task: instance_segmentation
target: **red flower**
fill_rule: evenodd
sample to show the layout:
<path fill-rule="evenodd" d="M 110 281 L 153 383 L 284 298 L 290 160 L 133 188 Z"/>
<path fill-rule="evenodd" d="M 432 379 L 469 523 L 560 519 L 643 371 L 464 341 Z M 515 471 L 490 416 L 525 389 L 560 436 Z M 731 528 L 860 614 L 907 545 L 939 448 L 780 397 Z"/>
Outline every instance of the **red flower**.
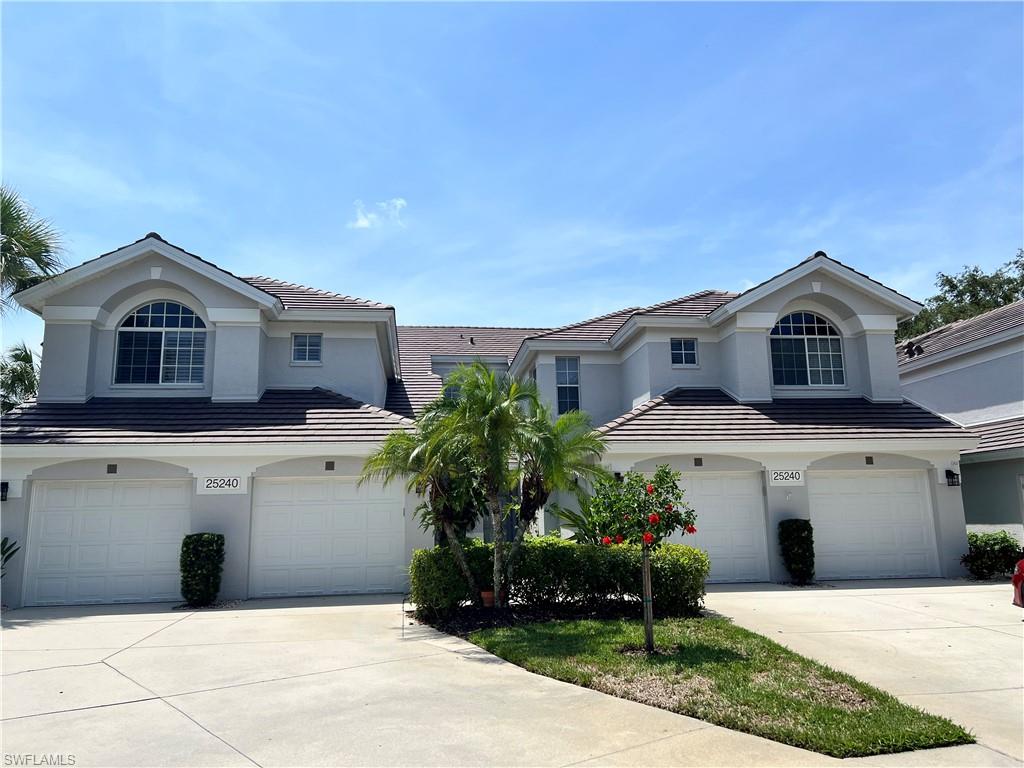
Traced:
<path fill-rule="evenodd" d="M 649 523 L 652 525 L 657 525 L 660 521 L 660 516 L 656 513 L 651 513 L 648 518 Z"/>
<path fill-rule="evenodd" d="M 616 535 L 615 540 L 616 544 L 622 544 L 624 540 L 622 535 Z"/>
<path fill-rule="evenodd" d="M 653 495 L 655 489 L 653 484 L 648 484 L 646 487 L 646 491 L 648 495 Z"/>
<path fill-rule="evenodd" d="M 687 525 L 685 528 L 685 532 L 689 534 L 694 534 L 698 531 L 697 530 L 695 526 L 691 524 L 692 525 Z"/>
<path fill-rule="evenodd" d="M 624 516 L 624 520 L 630 520 L 630 516 L 629 514 L 625 514 Z"/>
<path fill-rule="evenodd" d="M 668 503 L 665 508 L 666 512 L 672 512 L 674 508 L 672 504 Z"/>
<path fill-rule="evenodd" d="M 646 545 L 651 545 L 654 541 L 654 535 L 650 532 L 645 532 L 643 535 L 643 540 Z"/>
<path fill-rule="evenodd" d="M 601 541 L 603 545 L 610 545 L 612 541 L 610 537 L 606 536 L 604 536 Z"/>

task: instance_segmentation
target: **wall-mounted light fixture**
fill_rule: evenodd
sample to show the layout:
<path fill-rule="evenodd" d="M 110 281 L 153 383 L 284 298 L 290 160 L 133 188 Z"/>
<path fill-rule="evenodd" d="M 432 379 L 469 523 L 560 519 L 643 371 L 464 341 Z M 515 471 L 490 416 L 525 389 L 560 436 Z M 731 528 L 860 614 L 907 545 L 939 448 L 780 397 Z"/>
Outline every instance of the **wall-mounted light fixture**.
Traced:
<path fill-rule="evenodd" d="M 951 469 L 946 469 L 945 473 L 947 485 L 951 487 L 960 486 L 961 484 L 961 480 L 960 475 Z"/>
<path fill-rule="evenodd" d="M 9 485 L 8 481 L 0 482 L 0 501 L 6 501 L 8 497 Z"/>
<path fill-rule="evenodd" d="M 332 459 L 324 462 L 324 471 L 335 471 L 335 463 Z"/>

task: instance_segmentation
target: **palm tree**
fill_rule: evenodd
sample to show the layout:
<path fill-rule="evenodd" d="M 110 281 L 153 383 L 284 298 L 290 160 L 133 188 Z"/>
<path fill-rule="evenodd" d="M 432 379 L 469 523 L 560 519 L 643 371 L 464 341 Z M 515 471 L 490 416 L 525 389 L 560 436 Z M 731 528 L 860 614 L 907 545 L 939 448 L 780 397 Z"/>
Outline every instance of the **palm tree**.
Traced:
<path fill-rule="evenodd" d="M 407 489 L 426 498 L 416 511 L 425 529 L 443 532 L 446 542 L 467 582 L 474 602 L 480 603 L 480 592 L 461 543 L 462 538 L 477 522 L 484 504 L 480 474 L 466 457 L 456 455 L 438 435 L 443 419 L 451 410 L 451 403 L 442 397 L 427 406 L 414 431 L 396 430 L 387 436 L 379 449 L 366 460 L 359 480 L 359 484 L 376 479 L 386 484 L 404 479 Z"/>
<path fill-rule="evenodd" d="M 539 404 L 530 415 L 530 429 L 526 431 L 517 451 L 520 476 L 520 502 L 517 529 L 509 556 L 509 572 L 513 568 L 523 537 L 554 491 L 571 492 L 583 503 L 587 495 L 587 487 L 600 480 L 608 480 L 612 475 L 598 463 L 605 449 L 605 441 L 593 428 L 589 415 L 580 411 L 571 411 L 561 415 L 554 421 L 547 405 Z"/>
<path fill-rule="evenodd" d="M 0 287 L 2 291 L 0 298 L 0 314 L 10 308 L 10 298 L 12 294 L 25 289 L 58 272 L 62 268 L 61 255 L 63 248 L 60 235 L 49 222 L 37 216 L 34 210 L 20 198 L 14 190 L 5 185 L 0 188 Z"/>
<path fill-rule="evenodd" d="M 505 574 L 505 545 L 503 496 L 515 491 L 519 474 L 517 446 L 530 442 L 534 425 L 529 415 L 539 404 L 534 382 L 521 382 L 507 374 L 499 374 L 478 361 L 470 365 L 457 367 L 446 379 L 446 389 L 454 395 L 448 399 L 447 413 L 441 418 L 436 438 L 457 455 L 467 457 L 480 471 L 487 508 L 492 522 L 494 543 L 493 585 L 496 606 L 503 606 L 507 599 L 502 588 Z"/>
<path fill-rule="evenodd" d="M 5 414 L 25 400 L 34 396 L 37 392 L 39 371 L 33 352 L 23 342 L 10 348 L 0 361 L 0 414 Z"/>

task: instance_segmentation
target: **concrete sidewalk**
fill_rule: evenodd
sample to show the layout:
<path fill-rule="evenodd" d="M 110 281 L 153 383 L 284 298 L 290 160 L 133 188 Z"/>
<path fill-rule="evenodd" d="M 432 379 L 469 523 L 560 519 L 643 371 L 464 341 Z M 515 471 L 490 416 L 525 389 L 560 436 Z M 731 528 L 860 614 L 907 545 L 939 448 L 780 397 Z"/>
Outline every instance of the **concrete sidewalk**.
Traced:
<path fill-rule="evenodd" d="M 1021 609 L 1012 606 L 1010 585 L 935 579 L 837 582 L 806 588 L 796 588 L 783 585 L 710 585 L 706 607 L 801 653 L 875 685 L 924 710 L 946 716 L 974 732 L 980 744 L 972 750 L 995 765 L 1001 760 L 1024 761 L 1024 627 Z M 895 760 L 903 764 L 932 764 L 908 762 L 910 756 L 890 756 L 877 764 Z M 922 761 L 933 753 L 921 752 Z"/>
<path fill-rule="evenodd" d="M 3 623 L 3 747 L 5 754 L 73 755 L 76 766 L 393 765 L 645 765 L 802 766 L 840 763 L 829 758 L 528 673 L 471 645 L 403 619 L 398 599 L 388 598 L 316 598 L 250 601 L 228 610 L 180 612 L 167 605 L 23 609 L 5 615 Z M 978 747 L 962 747 L 894 757 L 899 764 L 914 765 L 925 755 L 929 764 L 966 765 L 979 758 Z M 889 765 L 892 757 L 868 762 Z"/>

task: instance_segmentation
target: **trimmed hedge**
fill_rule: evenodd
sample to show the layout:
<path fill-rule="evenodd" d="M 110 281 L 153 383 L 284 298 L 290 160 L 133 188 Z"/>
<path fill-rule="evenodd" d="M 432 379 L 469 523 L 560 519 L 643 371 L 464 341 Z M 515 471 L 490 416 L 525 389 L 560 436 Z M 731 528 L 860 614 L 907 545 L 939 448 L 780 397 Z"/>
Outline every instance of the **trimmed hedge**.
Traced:
<path fill-rule="evenodd" d="M 778 527 L 778 539 L 782 557 L 785 565 L 794 583 L 800 585 L 805 585 L 814 581 L 815 571 L 815 559 L 813 535 L 813 528 L 811 522 L 805 519 L 787 519 L 779 522 Z"/>
<path fill-rule="evenodd" d="M 225 538 L 222 534 L 212 533 L 196 533 L 187 535 L 183 538 L 180 557 L 181 593 L 188 606 L 199 607 L 210 605 L 216 600 L 220 587 L 223 563 L 225 554 Z"/>
<path fill-rule="evenodd" d="M 969 571 L 974 578 L 983 580 L 1001 577 L 1010 577 L 1013 573 L 1017 561 L 1024 558 L 1024 551 L 1018 541 L 1006 530 L 989 533 L 968 533 L 969 552 L 961 557 L 961 562 Z"/>
<path fill-rule="evenodd" d="M 553 537 L 539 537 L 525 540 L 514 568 L 509 600 L 516 604 L 539 607 L 565 606 L 583 610 L 604 608 L 610 601 L 627 600 L 640 601 L 642 591 L 641 547 L 628 545 L 604 546 L 577 543 Z M 705 592 L 704 584 L 711 566 L 707 555 L 700 550 L 679 544 L 663 544 L 651 554 L 651 565 L 655 612 L 660 616 L 694 615 L 700 610 Z M 449 548 L 445 547 L 414 551 L 410 570 L 411 598 L 421 615 L 428 618 L 446 616 L 472 598 Z M 491 584 L 492 545 L 469 539 L 465 544 L 467 559 L 479 586 L 485 588 Z"/>

